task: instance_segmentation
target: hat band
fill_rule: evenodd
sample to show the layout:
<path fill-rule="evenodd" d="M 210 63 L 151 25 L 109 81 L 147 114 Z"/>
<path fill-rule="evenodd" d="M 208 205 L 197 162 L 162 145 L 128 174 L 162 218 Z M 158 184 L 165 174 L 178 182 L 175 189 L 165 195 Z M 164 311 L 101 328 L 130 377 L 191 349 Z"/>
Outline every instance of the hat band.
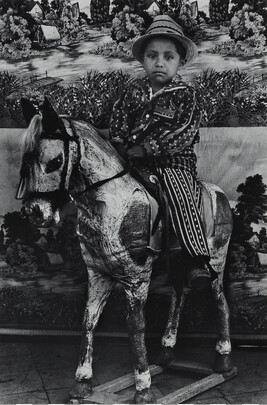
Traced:
<path fill-rule="evenodd" d="M 174 32 L 179 34 L 178 35 L 184 36 L 183 32 L 176 28 L 172 27 L 171 27 L 168 25 L 160 24 L 159 26 L 158 23 L 156 27 L 152 27 L 148 29 L 146 33 L 148 34 L 152 32 L 150 31 L 156 31 L 158 29 L 163 29 L 169 32 L 170 33 L 175 33 L 172 31 L 176 31 Z"/>

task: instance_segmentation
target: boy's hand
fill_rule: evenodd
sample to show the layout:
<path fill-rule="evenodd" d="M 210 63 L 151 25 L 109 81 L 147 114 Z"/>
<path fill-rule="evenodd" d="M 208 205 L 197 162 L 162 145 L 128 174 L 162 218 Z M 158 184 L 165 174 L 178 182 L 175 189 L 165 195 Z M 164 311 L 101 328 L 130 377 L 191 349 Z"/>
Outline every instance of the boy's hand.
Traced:
<path fill-rule="evenodd" d="M 138 146 L 134 146 L 127 151 L 127 155 L 129 159 L 144 158 L 147 156 L 146 151 L 144 147 L 140 145 L 136 145 Z"/>
<path fill-rule="evenodd" d="M 113 143 L 113 146 L 121 157 L 125 160 L 127 159 L 127 153 L 125 148 L 123 144 L 121 143 Z"/>

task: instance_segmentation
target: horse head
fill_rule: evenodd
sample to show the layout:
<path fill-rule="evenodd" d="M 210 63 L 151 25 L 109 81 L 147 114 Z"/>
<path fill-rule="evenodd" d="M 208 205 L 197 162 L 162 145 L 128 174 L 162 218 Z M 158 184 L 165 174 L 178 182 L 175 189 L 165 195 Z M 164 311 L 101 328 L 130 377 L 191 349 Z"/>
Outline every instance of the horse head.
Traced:
<path fill-rule="evenodd" d="M 17 192 L 16 198 L 24 200 L 25 204 L 24 208 L 25 212 L 30 218 L 34 224 L 41 227 L 50 226 L 53 220 L 58 221 L 58 208 L 68 200 L 68 193 L 70 177 L 72 171 L 73 165 L 77 159 L 77 143 L 73 134 L 67 129 L 63 119 L 59 117 L 47 99 L 45 99 L 43 104 L 42 115 L 38 113 L 32 104 L 28 100 L 22 99 L 22 108 L 25 119 L 29 126 L 24 136 L 23 143 L 23 155 L 21 169 L 21 180 Z"/>
<path fill-rule="evenodd" d="M 91 184 L 98 184 L 122 171 L 123 167 L 121 158 L 107 140 L 102 138 L 92 125 L 83 121 L 75 120 L 65 116 L 59 116 L 53 108 L 48 99 L 44 100 L 42 114 L 38 113 L 34 106 L 28 100 L 22 99 L 22 108 L 25 119 L 29 125 L 23 140 L 23 155 L 21 169 L 21 180 L 17 192 L 16 198 L 24 200 L 24 211 L 37 226 L 42 227 L 50 226 L 53 221 L 58 221 L 59 217 L 58 209 L 73 197 L 76 197 L 88 189 Z"/>

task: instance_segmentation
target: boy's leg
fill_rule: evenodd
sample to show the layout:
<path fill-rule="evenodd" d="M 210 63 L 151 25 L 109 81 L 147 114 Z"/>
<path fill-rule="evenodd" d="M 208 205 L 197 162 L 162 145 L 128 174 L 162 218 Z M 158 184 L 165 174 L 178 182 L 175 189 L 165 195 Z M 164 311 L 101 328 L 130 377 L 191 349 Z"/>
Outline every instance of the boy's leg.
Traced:
<path fill-rule="evenodd" d="M 187 266 L 187 283 L 190 288 L 203 288 L 210 284 L 215 275 L 211 275 L 212 269 L 209 268 L 209 251 L 205 234 L 200 214 L 201 196 L 200 188 L 196 179 L 188 172 L 177 169 L 166 168 L 162 173 L 168 199 L 170 206 L 170 212 L 173 226 L 177 235 L 181 241 L 184 248 Z"/>

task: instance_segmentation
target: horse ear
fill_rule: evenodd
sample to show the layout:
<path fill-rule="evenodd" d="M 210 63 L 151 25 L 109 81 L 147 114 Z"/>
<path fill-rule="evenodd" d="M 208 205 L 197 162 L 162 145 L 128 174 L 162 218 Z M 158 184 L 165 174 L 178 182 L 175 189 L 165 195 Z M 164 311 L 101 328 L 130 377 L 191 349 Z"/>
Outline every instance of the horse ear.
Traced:
<path fill-rule="evenodd" d="M 21 105 L 24 118 L 27 124 L 28 125 L 31 121 L 33 117 L 34 116 L 39 113 L 38 112 L 37 110 L 34 106 L 29 100 L 25 98 L 21 98 Z"/>
<path fill-rule="evenodd" d="M 61 128 L 62 124 L 62 121 L 52 106 L 49 100 L 45 97 L 43 105 L 42 114 L 43 117 L 42 122 L 44 130 L 47 133 L 54 134 L 57 129 Z"/>

